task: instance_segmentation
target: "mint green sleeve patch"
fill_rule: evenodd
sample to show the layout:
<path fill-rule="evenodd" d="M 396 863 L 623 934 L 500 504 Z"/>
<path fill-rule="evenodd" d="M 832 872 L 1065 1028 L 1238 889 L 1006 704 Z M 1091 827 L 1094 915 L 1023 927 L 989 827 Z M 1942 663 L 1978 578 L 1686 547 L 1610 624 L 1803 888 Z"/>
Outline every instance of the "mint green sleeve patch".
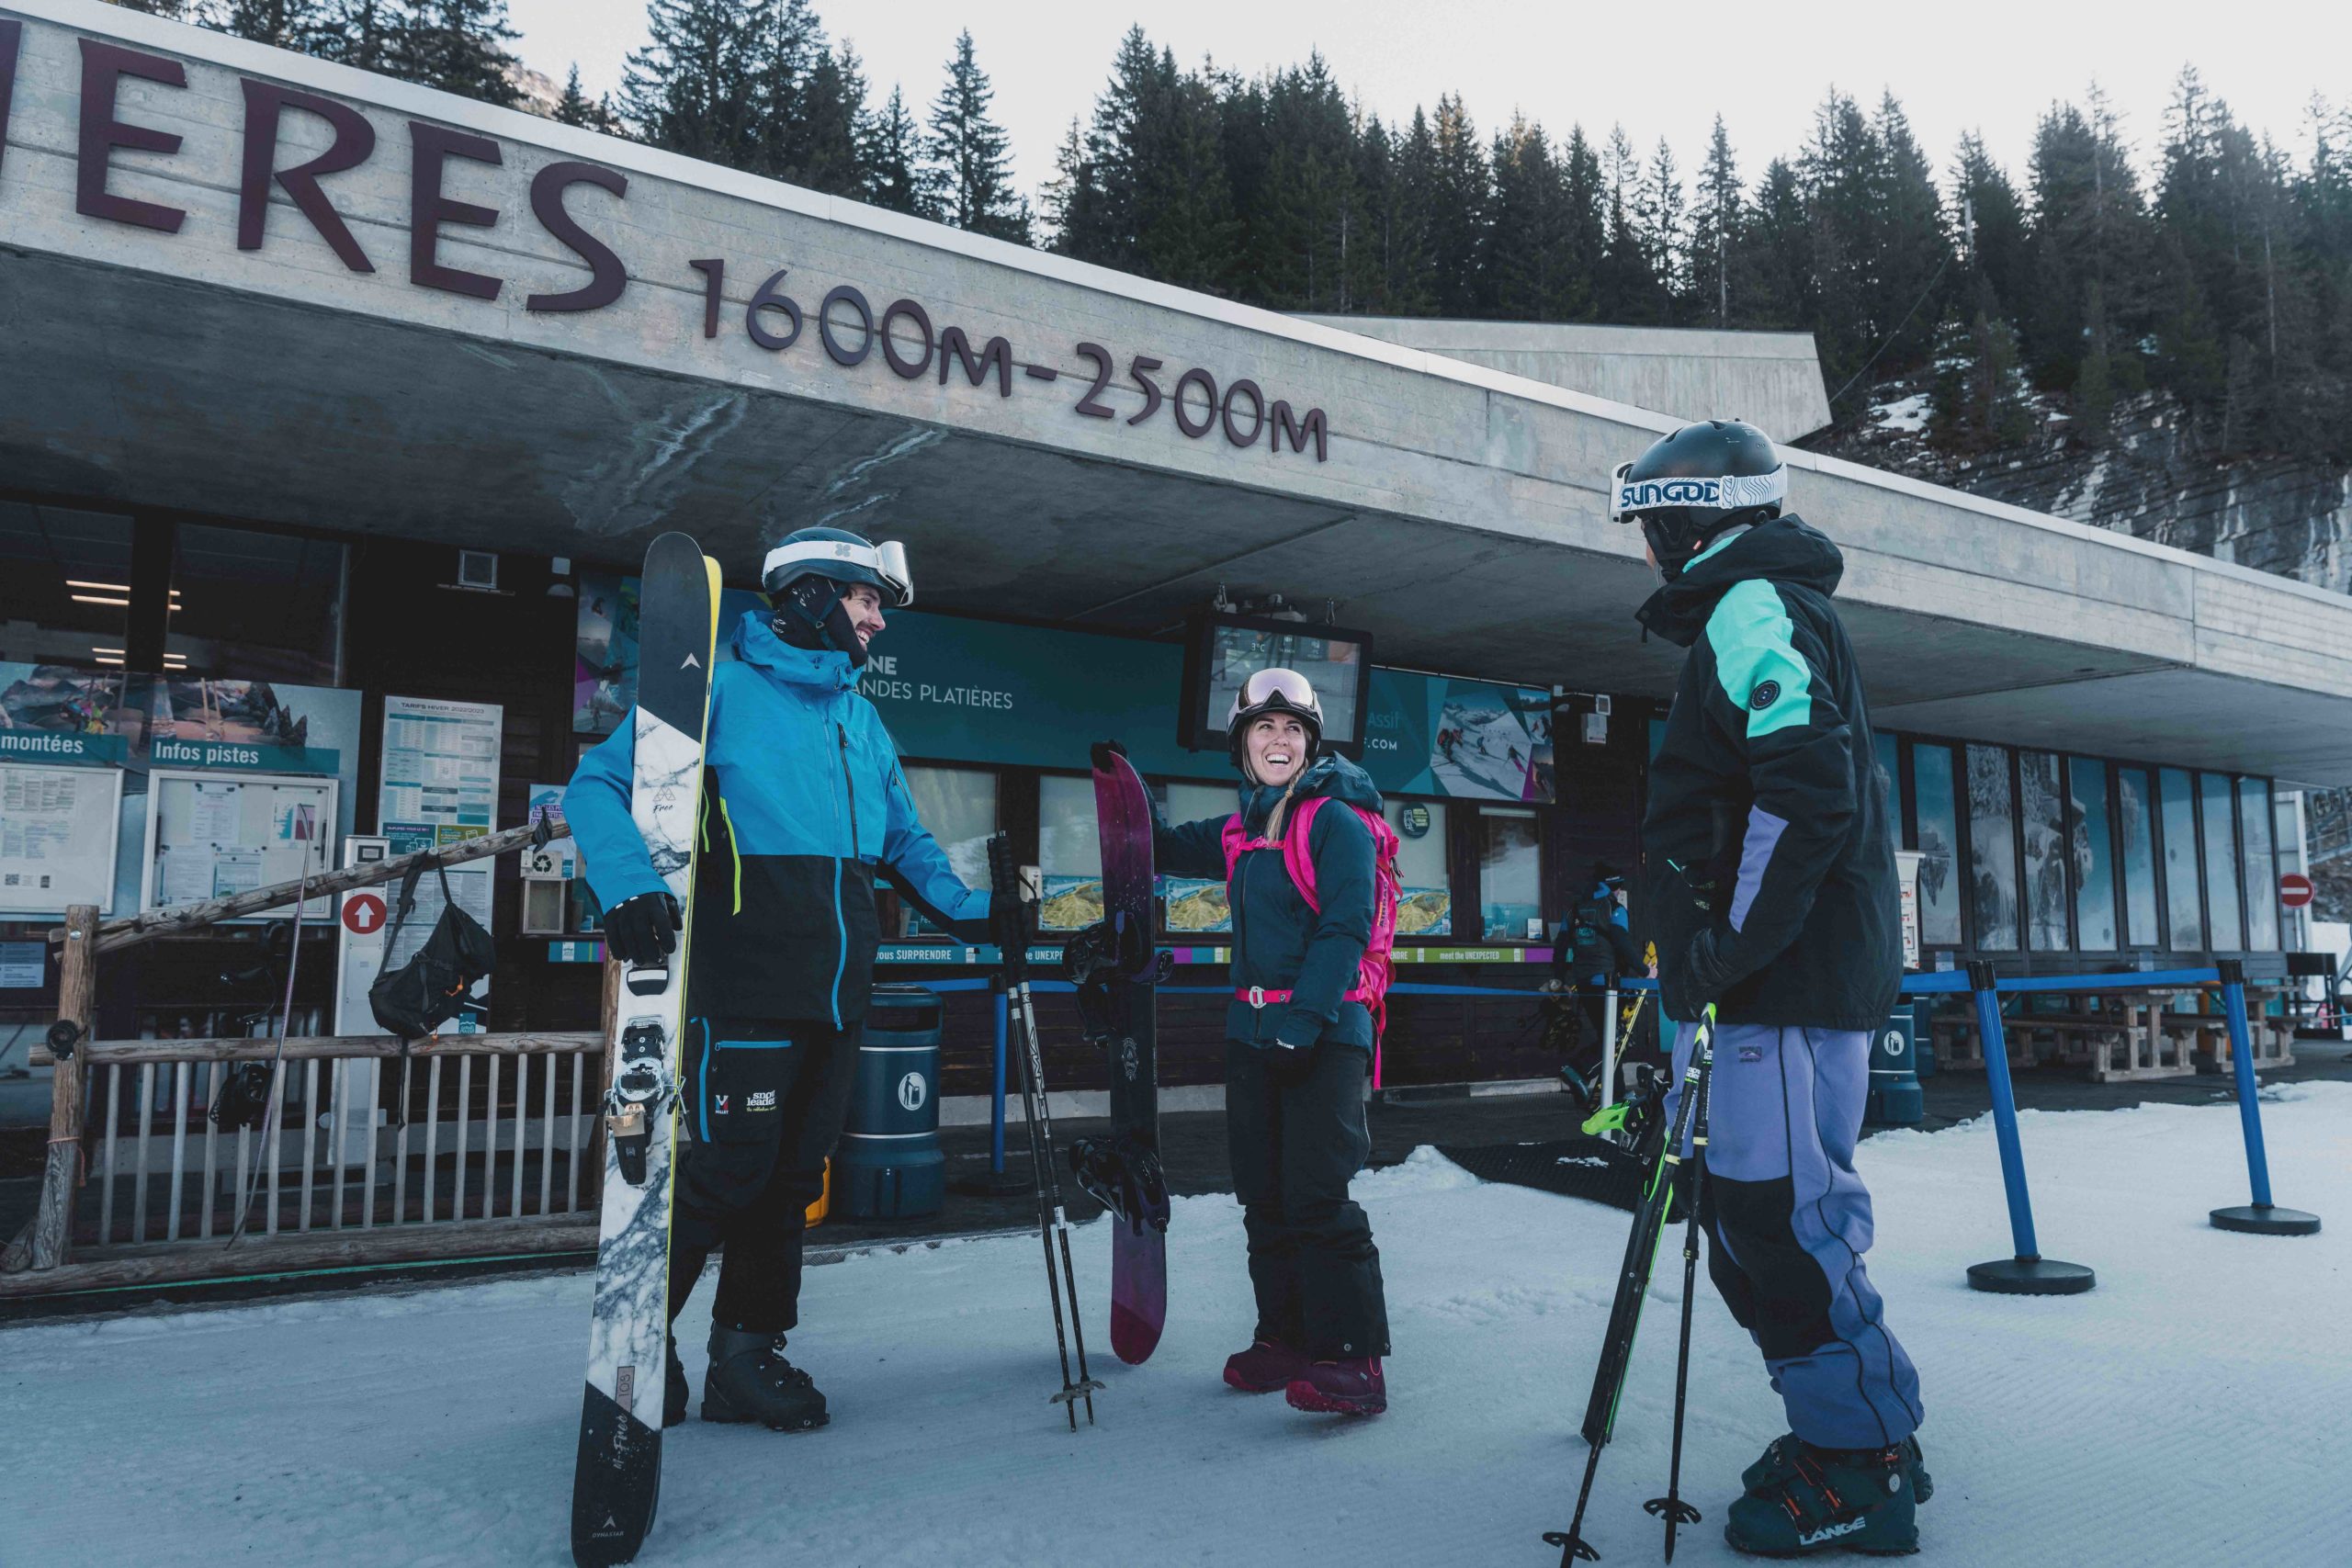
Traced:
<path fill-rule="evenodd" d="M 1810 665 L 1793 646 L 1792 625 L 1777 591 L 1767 580 L 1750 579 L 1736 583 L 1722 597 L 1708 622 L 1705 634 L 1716 661 L 1717 678 L 1730 702 L 1747 715 L 1747 737 L 1751 741 L 1792 727 L 1806 725 L 1811 719 Z"/>

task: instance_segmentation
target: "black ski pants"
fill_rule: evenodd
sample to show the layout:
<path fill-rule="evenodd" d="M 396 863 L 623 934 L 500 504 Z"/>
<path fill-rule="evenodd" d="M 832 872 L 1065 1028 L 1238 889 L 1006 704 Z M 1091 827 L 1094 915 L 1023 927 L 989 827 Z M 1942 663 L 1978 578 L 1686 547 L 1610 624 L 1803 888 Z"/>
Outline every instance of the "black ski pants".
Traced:
<path fill-rule="evenodd" d="M 1308 1050 L 1227 1042 L 1227 1107 L 1230 1162 L 1237 1198 L 1244 1207 L 1250 1271 L 1258 1308 L 1257 1337 L 1293 1346 L 1318 1361 L 1386 1355 L 1390 1347 L 1380 1260 L 1366 1214 L 1349 1196 L 1350 1181 L 1370 1156 L 1371 1144 L 1363 1091 L 1371 1059 L 1362 1048 L 1327 1041 Z"/>
<path fill-rule="evenodd" d="M 840 1137 L 856 1070 L 862 1029 L 806 1021 L 697 1017 L 689 1019 L 683 1045 L 684 1089 L 680 1111 L 679 1167 L 673 1203 L 669 1313 L 674 1322 L 714 1248 L 724 1248 L 712 1320 L 719 1326 L 779 1336 L 797 1326 L 808 1206 L 822 1193 L 824 1164 Z"/>

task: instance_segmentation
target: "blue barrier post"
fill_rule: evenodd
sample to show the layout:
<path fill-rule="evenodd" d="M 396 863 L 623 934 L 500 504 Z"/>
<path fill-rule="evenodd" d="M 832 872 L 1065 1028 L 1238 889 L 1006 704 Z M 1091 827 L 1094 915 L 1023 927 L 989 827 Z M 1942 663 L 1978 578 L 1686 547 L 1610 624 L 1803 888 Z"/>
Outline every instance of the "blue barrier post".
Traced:
<path fill-rule="evenodd" d="M 2274 1205 L 2272 1201 L 2244 987 L 2244 967 L 2241 960 L 2223 959 L 2218 966 L 2253 1201 L 2250 1205 L 2221 1208 L 2210 1212 L 2212 1225 L 2227 1230 L 2258 1235 L 2296 1235 L 2317 1234 L 2322 1224 L 2314 1214 Z"/>
<path fill-rule="evenodd" d="M 1000 976 L 987 982 L 993 1011 L 993 1037 L 989 1169 L 983 1175 L 956 1179 L 949 1183 L 951 1190 L 966 1196 L 994 1198 L 1024 1194 L 1034 1190 L 1033 1177 L 1006 1171 L 1005 1163 L 1009 1001 Z M 958 987 L 978 988 L 979 981 L 948 983 Z"/>
<path fill-rule="evenodd" d="M 2095 1271 L 2085 1266 L 2041 1258 L 2035 1235 L 2017 1122 L 2015 1102 L 1995 976 L 1989 960 L 1973 960 L 1968 966 L 1992 1103 L 2015 1252 L 2012 1258 L 1972 1265 L 1966 1271 L 1971 1288 L 1999 1293 L 2032 1295 L 2073 1294 L 2089 1291 L 2095 1283 Z"/>

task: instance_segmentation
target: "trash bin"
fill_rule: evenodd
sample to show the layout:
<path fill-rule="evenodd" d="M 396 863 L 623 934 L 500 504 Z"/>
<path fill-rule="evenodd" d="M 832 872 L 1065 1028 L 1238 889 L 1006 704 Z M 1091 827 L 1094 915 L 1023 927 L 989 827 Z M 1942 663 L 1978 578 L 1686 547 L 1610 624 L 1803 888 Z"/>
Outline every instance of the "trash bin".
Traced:
<path fill-rule="evenodd" d="M 887 983 L 873 987 L 845 1129 L 831 1163 L 831 1213 L 841 1218 L 891 1219 L 929 1215 L 941 1209 L 944 1192 L 944 1160 L 939 1138 L 938 1086 L 944 1010 L 940 997 L 923 987 Z"/>
<path fill-rule="evenodd" d="M 1913 1008 L 1898 1007 L 1877 1032 L 1871 1050 L 1864 1124 L 1873 1126 L 1906 1126 L 1918 1124 L 1924 1117 L 1923 1096 L 1916 1070 L 1917 1024 Z"/>

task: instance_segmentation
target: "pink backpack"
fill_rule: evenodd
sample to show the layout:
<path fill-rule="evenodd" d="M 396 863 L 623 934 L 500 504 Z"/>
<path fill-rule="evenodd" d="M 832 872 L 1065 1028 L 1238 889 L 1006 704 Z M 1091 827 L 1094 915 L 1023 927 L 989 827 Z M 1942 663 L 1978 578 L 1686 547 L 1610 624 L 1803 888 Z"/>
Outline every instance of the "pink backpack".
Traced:
<path fill-rule="evenodd" d="M 1393 950 L 1402 886 L 1396 864 L 1401 840 L 1380 814 L 1350 805 L 1372 835 L 1375 852 L 1375 901 L 1370 934 L 1359 969 L 1357 984 L 1343 998 L 1362 1003 L 1370 1013 L 1374 1030 L 1374 1084 L 1378 1084 L 1380 1044 L 1385 1023 L 1385 997 L 1394 977 Z M 1224 826 L 1222 839 L 1229 884 L 1242 853 L 1256 849 L 1281 848 L 1287 874 L 1310 908 L 1321 913 L 1309 834 L 1315 817 L 1329 797 L 1316 795 L 1296 803 L 1291 812 L 1284 839 L 1279 842 L 1249 837 L 1240 814 L 1233 815 Z M 1236 992 L 1242 999 L 1288 1001 L 1290 993 L 1267 991 L 1254 997 L 1247 989 Z"/>

